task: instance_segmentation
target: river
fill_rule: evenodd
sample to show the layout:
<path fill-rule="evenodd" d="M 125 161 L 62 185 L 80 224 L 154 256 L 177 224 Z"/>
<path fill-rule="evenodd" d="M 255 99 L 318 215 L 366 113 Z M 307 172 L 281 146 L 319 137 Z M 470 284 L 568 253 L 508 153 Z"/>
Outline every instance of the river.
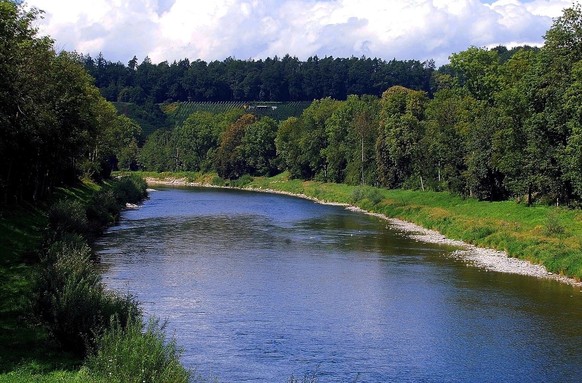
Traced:
<path fill-rule="evenodd" d="M 288 196 L 219 189 L 163 188 L 150 193 L 150 198 L 139 209 L 124 211 L 120 224 L 110 229 L 97 245 L 105 282 L 110 288 L 133 292 L 142 303 L 146 314 L 168 320 L 167 334 L 174 335 L 183 350 L 183 363 L 205 377 L 215 377 L 221 382 L 285 382 L 291 377 L 315 376 L 319 382 L 578 382 L 582 374 L 582 295 L 579 288 L 525 276 L 488 272 L 450 256 L 454 248 L 414 241 L 379 218 Z"/>

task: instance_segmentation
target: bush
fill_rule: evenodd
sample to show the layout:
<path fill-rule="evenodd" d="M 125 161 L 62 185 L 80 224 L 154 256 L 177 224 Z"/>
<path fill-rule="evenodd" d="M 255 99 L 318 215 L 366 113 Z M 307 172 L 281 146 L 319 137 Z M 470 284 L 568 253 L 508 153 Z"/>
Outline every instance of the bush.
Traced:
<path fill-rule="evenodd" d="M 241 188 L 249 184 L 253 181 L 253 179 L 250 175 L 246 174 L 242 176 L 235 180 L 231 180 L 230 182 L 230 186 L 235 187 Z"/>
<path fill-rule="evenodd" d="M 351 204 L 356 204 L 366 197 L 363 189 L 360 187 L 358 187 L 354 189 L 351 195 L 350 200 Z"/>
<path fill-rule="evenodd" d="M 557 212 L 553 211 L 548 214 L 545 225 L 544 230 L 544 234 L 548 236 L 560 236 L 564 234 L 566 230 L 564 226 L 561 222 L 558 216 Z"/>
<path fill-rule="evenodd" d="M 89 225 L 85 209 L 79 200 L 60 200 L 53 204 L 48 210 L 48 231 L 56 240 L 66 233 L 73 233 L 82 235 L 86 235 Z"/>
<path fill-rule="evenodd" d="M 135 175 L 128 176 L 124 176 L 116 180 L 112 184 L 112 188 L 117 201 L 121 206 L 125 206 L 126 203 L 130 203 L 134 204 L 138 203 L 147 197 L 147 184 L 142 177 Z"/>
<path fill-rule="evenodd" d="M 46 252 L 41 261 L 34 305 L 34 311 L 38 317 L 64 349 L 82 356 L 86 355 L 88 350 L 94 343 L 95 337 L 103 331 L 109 324 L 112 317 L 117 317 L 119 322 L 125 325 L 132 317 L 140 317 L 140 310 L 134 298 L 130 295 L 122 296 L 106 290 L 91 260 L 92 254 L 91 250 L 86 243 L 78 236 L 70 235 L 66 239 L 54 243 Z"/>
<path fill-rule="evenodd" d="M 381 192 L 378 189 L 369 187 L 359 187 L 354 189 L 351 195 L 350 199 L 351 203 L 355 205 L 362 201 L 366 198 L 372 205 L 376 205 L 382 201 L 384 197 L 383 197 Z"/>
<path fill-rule="evenodd" d="M 115 222 L 122 207 L 117 200 L 112 188 L 103 188 L 92 195 L 87 208 L 87 217 L 94 229 L 97 228 L 101 228 L 107 225 Z"/>
<path fill-rule="evenodd" d="M 105 378 L 110 381 L 127 383 L 158 382 L 188 383 L 190 374 L 179 362 L 180 352 L 174 339 L 167 340 L 164 331 L 164 325 L 160 325 L 158 320 L 150 319 L 145 327 L 140 320 L 133 320 L 125 327 L 115 321 L 100 337 L 97 343 L 96 352 L 87 358 L 86 366 L 92 376 Z"/>
<path fill-rule="evenodd" d="M 222 178 L 218 176 L 216 176 L 212 178 L 211 183 L 212 185 L 219 186 L 225 186 L 225 180 Z"/>

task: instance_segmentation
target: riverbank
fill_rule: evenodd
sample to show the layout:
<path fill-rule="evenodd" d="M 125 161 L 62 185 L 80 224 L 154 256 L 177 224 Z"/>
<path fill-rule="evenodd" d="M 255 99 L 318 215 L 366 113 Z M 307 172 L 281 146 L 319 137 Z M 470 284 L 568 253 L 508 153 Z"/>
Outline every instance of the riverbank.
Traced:
<path fill-rule="evenodd" d="M 579 212 L 542 206 L 538 207 L 526 207 L 513 202 L 490 203 L 463 199 L 444 193 L 386 190 L 374 188 L 321 183 L 309 181 L 289 180 L 282 176 L 270 178 L 255 178 L 242 185 L 228 185 L 208 175 L 187 176 L 145 173 L 147 185 L 186 186 L 231 188 L 288 195 L 308 199 L 318 203 L 338 205 L 354 211 L 372 215 L 387 221 L 389 225 L 418 241 L 450 245 L 459 248 L 451 254 L 472 266 L 491 271 L 524 275 L 553 280 L 570 285 L 577 289 L 582 288 L 581 275 L 582 252 L 576 234 L 581 230 L 580 223 L 582 216 Z M 554 262 L 548 267 L 542 258 L 547 258 L 546 253 L 555 251 Z M 541 248 L 536 251 L 531 247 L 537 245 Z M 564 259 L 571 260 L 566 268 Z M 459 210 L 466 212 L 459 214 Z"/>
<path fill-rule="evenodd" d="M 0 289 L 1 304 L 0 317 L 0 382 L 85 382 L 98 383 L 112 381 L 135 381 L 160 381 L 187 382 L 190 374 L 179 362 L 179 351 L 175 343 L 163 332 L 163 325 L 156 320 L 144 318 L 139 302 L 131 295 L 108 290 L 102 281 L 100 271 L 95 267 L 96 257 L 90 246 L 103 230 L 117 221 L 120 212 L 130 204 L 138 203 L 147 197 L 145 181 L 138 177 L 124 177 L 97 184 L 88 180 L 71 187 L 60 189 L 48 200 L 33 206 L 16 206 L 0 212 L 0 248 L 2 256 L 0 260 L 0 273 L 4 282 Z"/>

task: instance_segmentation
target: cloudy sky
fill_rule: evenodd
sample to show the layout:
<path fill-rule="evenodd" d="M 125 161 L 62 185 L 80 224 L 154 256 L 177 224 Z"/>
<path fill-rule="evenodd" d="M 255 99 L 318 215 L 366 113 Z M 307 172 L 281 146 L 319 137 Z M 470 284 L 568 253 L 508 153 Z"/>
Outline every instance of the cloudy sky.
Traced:
<path fill-rule="evenodd" d="M 40 33 L 53 36 L 57 50 L 75 51 L 95 56 L 101 51 L 106 59 L 126 63 L 136 54 L 140 62 L 148 55 L 154 63 L 183 59 L 222 60 L 228 57 L 240 59 L 258 59 L 289 54 L 303 60 L 313 55 L 341 57 L 359 56 L 422 60 L 433 59 L 440 65 L 446 63 L 451 53 L 461 51 L 472 45 L 479 47 L 501 45 L 542 44 L 545 31 L 551 26 L 553 18 L 560 16 L 563 8 L 571 6 L 574 0 L 57 0 L 26 0 L 28 5 L 45 11 L 44 19 L 39 22 Z"/>

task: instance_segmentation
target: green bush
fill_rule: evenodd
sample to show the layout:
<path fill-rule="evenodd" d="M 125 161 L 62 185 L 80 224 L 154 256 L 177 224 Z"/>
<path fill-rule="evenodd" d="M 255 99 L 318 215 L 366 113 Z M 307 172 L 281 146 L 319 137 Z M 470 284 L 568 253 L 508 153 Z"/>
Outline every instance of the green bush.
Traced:
<path fill-rule="evenodd" d="M 65 240 L 55 242 L 46 252 L 41 261 L 34 302 L 34 311 L 38 317 L 64 349 L 83 356 L 94 343 L 95 336 L 108 326 L 113 316 L 117 316 L 120 323 L 127 324 L 130 318 L 140 316 L 140 310 L 136 301 L 131 295 L 121 296 L 113 292 L 107 291 L 101 281 L 99 273 L 94 269 L 91 250 L 85 242 L 77 236 L 70 236 Z"/>
<path fill-rule="evenodd" d="M 225 180 L 222 178 L 218 176 L 214 176 L 211 181 L 211 184 L 217 186 L 225 186 Z"/>
<path fill-rule="evenodd" d="M 352 192 L 350 198 L 350 202 L 355 205 L 361 202 L 366 198 L 370 204 L 374 206 L 380 203 L 384 198 L 381 192 L 377 188 L 367 187 L 356 187 Z"/>
<path fill-rule="evenodd" d="M 149 382 L 157 382 L 188 383 L 191 374 L 181 365 L 179 359 L 181 351 L 177 347 L 174 339 L 166 339 L 164 325 L 160 325 L 158 320 L 150 319 L 145 327 L 140 320 L 133 320 L 125 327 L 115 322 L 100 336 L 97 343 L 96 352 L 87 358 L 86 366 L 92 376 L 105 378 L 112 382 L 136 383 Z"/>
<path fill-rule="evenodd" d="M 358 187 L 354 189 L 350 197 L 350 203 L 354 205 L 361 201 L 361 200 L 365 198 L 365 193 L 363 188 L 359 187 Z"/>
<path fill-rule="evenodd" d="M 230 186 L 235 187 L 241 188 L 249 184 L 253 181 L 253 179 L 250 175 L 246 174 L 242 176 L 235 180 L 231 180 L 230 182 Z"/>
<path fill-rule="evenodd" d="M 118 201 L 113 190 L 110 188 L 103 188 L 92 195 L 87 208 L 86 214 L 90 224 L 92 232 L 99 233 L 108 225 L 114 223 L 117 219 L 122 207 Z"/>
<path fill-rule="evenodd" d="M 545 223 L 544 232 L 547 236 L 560 236 L 566 233 L 566 229 L 560 220 L 559 216 L 556 212 L 552 211 L 548 215 Z"/>
<path fill-rule="evenodd" d="M 87 217 L 85 208 L 80 201 L 65 199 L 55 202 L 48 210 L 48 231 L 53 238 L 57 239 L 66 233 L 74 233 L 82 235 L 86 235 L 89 227 L 89 223 Z"/>
<path fill-rule="evenodd" d="M 130 175 L 128 176 L 124 176 L 114 181 L 111 186 L 117 200 L 121 206 L 125 206 L 126 203 L 130 203 L 134 204 L 138 203 L 147 197 L 147 184 L 142 177 L 135 175 Z"/>

